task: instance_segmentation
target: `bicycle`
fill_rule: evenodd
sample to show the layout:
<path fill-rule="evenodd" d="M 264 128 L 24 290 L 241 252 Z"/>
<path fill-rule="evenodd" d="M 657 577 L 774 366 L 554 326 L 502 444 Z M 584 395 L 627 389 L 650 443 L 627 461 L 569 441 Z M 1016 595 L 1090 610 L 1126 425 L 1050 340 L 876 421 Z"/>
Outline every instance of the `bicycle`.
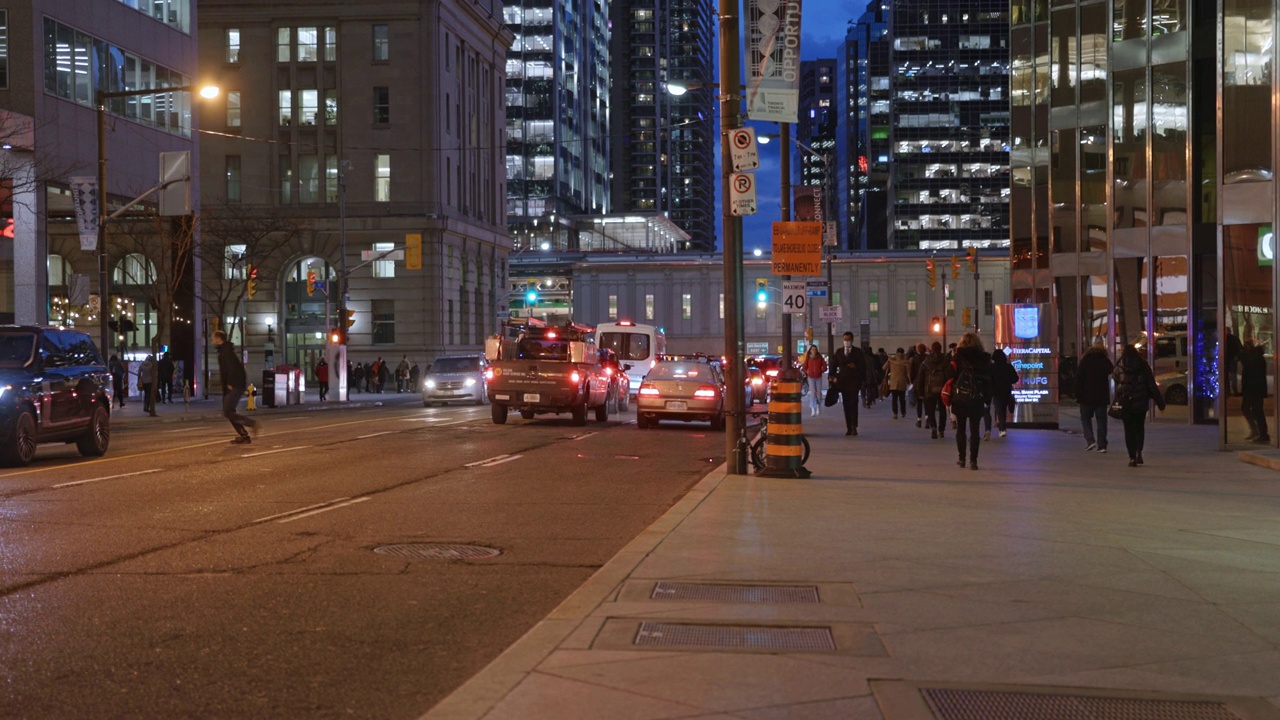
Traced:
<path fill-rule="evenodd" d="M 744 421 L 741 425 L 741 433 L 738 447 L 742 448 L 751 465 L 758 471 L 765 468 L 767 461 L 768 413 L 764 411 L 749 411 L 742 413 Z M 801 466 L 808 462 L 811 450 L 810 443 L 806 437 L 801 436 L 802 448 L 803 446 Z M 748 417 L 757 417 L 760 421 L 756 427 L 760 429 L 752 436 L 744 419 Z"/>

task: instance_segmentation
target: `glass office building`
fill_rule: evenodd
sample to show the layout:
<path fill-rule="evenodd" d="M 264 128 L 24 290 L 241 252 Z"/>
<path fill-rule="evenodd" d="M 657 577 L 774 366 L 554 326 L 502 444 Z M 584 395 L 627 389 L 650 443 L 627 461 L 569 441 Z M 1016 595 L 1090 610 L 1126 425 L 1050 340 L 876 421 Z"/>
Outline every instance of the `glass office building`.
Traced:
<path fill-rule="evenodd" d="M 1274 395 L 1276 271 L 1273 226 L 1279 208 L 1275 181 L 1277 104 L 1274 35 L 1280 7 L 1274 0 L 1100 0 L 1093 2 L 1014 0 L 1012 7 L 1012 291 L 1015 302 L 1052 303 L 1057 315 L 1059 355 L 1067 365 L 1090 345 L 1101 341 L 1113 354 L 1122 344 L 1136 344 L 1147 355 L 1169 399 L 1183 407 L 1188 422 L 1219 422 L 1222 446 L 1244 442 L 1251 429 L 1241 415 L 1239 346 L 1247 340 L 1259 346 L 1266 360 L 1268 395 Z M 1276 406 L 1268 397 L 1264 412 L 1270 426 L 1276 425 Z"/>

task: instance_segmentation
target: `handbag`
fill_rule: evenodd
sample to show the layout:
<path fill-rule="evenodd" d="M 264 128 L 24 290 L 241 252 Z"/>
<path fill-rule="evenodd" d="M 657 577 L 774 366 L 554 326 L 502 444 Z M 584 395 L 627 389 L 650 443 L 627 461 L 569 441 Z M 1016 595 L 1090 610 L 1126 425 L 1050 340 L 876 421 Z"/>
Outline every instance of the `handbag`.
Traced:
<path fill-rule="evenodd" d="M 826 392 L 824 400 L 824 405 L 827 407 L 835 406 L 839 402 L 840 394 L 839 388 L 833 387 L 829 387 Z"/>
<path fill-rule="evenodd" d="M 1116 401 L 1111 403 L 1108 407 L 1107 412 L 1108 416 L 1115 419 L 1123 419 L 1125 412 L 1125 406 L 1120 402 Z"/>

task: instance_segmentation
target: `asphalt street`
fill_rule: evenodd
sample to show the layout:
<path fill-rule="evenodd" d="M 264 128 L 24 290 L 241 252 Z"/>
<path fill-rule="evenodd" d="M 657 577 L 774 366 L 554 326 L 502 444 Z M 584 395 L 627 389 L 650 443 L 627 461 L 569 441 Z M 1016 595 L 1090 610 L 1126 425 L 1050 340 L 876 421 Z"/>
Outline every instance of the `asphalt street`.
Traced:
<path fill-rule="evenodd" d="M 664 425 L 659 431 L 639 432 L 632 413 L 574 428 L 565 417 L 492 425 L 488 408 L 394 406 L 273 416 L 253 445 L 232 445 L 225 422 L 135 423 L 116 429 L 106 458 L 81 459 L 72 445 L 43 447 L 31 467 L 0 469 L 0 717 L 417 718 L 519 638 L 722 460 L 723 438 L 702 425 Z M 388 554 L 386 546 L 423 543 L 492 548 L 501 554 L 477 559 L 425 559 Z"/>

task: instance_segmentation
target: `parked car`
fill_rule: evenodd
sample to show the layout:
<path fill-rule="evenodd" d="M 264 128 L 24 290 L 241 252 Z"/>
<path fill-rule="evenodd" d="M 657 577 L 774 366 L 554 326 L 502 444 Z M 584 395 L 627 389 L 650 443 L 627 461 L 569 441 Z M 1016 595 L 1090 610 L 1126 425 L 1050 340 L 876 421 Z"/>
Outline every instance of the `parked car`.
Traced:
<path fill-rule="evenodd" d="M 110 439 L 110 412 L 112 405 L 111 375 L 90 336 L 82 332 L 49 327 L 6 325 L 0 327 L 0 453 L 0 460 L 11 465 L 26 465 L 33 460 L 39 444 L 51 442 L 75 443 L 83 456 L 100 456 L 106 454 Z"/>
<path fill-rule="evenodd" d="M 1166 403 L 1173 405 L 1187 405 L 1189 397 L 1187 380 L 1188 374 L 1183 370 L 1179 372 L 1169 372 L 1156 375 L 1155 380 Z"/>
<path fill-rule="evenodd" d="M 724 380 L 718 364 L 703 356 L 675 356 L 667 355 L 657 361 L 644 377 L 636 398 L 637 426 L 642 430 L 663 420 L 709 421 L 713 430 L 723 430 L 725 422 Z"/>
<path fill-rule="evenodd" d="M 422 379 L 422 394 L 424 407 L 430 407 L 437 403 L 446 404 L 450 402 L 463 401 L 483 406 L 488 400 L 485 379 L 485 372 L 488 366 L 484 357 L 479 355 L 438 357 L 431 365 Z"/>
<path fill-rule="evenodd" d="M 630 395 L 631 379 L 628 372 L 633 366 L 629 363 L 621 363 L 616 352 L 606 348 L 599 349 L 601 363 L 605 370 L 606 375 L 610 378 L 610 411 L 616 413 L 628 411 L 630 404 Z"/>

